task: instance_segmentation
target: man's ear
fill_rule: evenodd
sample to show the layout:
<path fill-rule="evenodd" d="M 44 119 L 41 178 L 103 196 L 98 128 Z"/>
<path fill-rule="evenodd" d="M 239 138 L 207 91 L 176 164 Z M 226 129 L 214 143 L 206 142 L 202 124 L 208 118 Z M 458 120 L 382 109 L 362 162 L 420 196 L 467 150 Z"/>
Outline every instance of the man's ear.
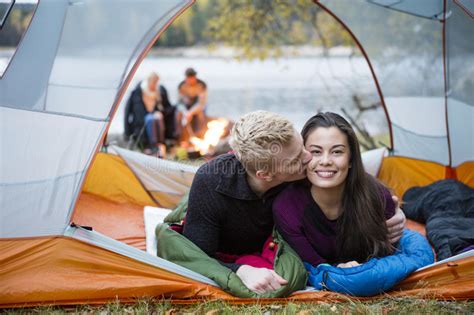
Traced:
<path fill-rule="evenodd" d="M 268 172 L 262 170 L 258 170 L 257 172 L 256 170 L 256 177 L 261 180 L 268 181 L 268 182 L 272 180 L 273 178 L 273 176 Z"/>

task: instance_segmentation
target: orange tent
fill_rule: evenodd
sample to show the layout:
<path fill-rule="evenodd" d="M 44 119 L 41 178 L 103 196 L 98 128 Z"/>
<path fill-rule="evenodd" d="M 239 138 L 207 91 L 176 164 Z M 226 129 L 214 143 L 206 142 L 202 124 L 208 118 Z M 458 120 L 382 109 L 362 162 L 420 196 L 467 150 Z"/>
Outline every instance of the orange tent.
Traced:
<path fill-rule="evenodd" d="M 171 20 L 192 4 L 191 0 L 141 1 L 99 2 L 39 1 L 30 26 L 0 81 L 1 144 L 9 154 L 2 154 L 0 183 L 0 307 L 19 307 L 46 304 L 62 305 L 103 303 L 109 300 L 131 301 L 142 296 L 166 297 L 184 303 L 202 299 L 223 299 L 236 303 L 255 303 L 253 299 L 237 299 L 220 290 L 210 279 L 145 252 L 143 205 L 173 207 L 191 184 L 195 167 L 156 159 L 115 147 L 115 154 L 97 153 L 115 110 L 133 74 L 147 51 Z M 405 141 L 403 130 L 391 136 L 395 141 L 392 151 L 402 157 L 387 157 L 383 161 L 379 176 L 400 194 L 410 186 L 428 183 L 445 177 L 447 165 L 451 176 L 456 169 L 457 178 L 473 186 L 472 151 L 457 153 L 458 146 L 444 146 L 448 159 L 442 154 L 434 159 L 425 159 Z M 474 297 L 474 257 L 466 257 L 432 266 L 414 273 L 389 294 L 396 296 L 426 296 L 443 298 L 470 299 Z M 295 292 L 288 300 L 311 301 L 325 301 L 343 299 L 340 295 L 329 292 Z M 463 135 L 452 129 L 439 139 L 456 144 Z M 131 28 L 123 21 L 135 16 L 141 27 Z M 456 121 L 465 122 L 467 116 L 455 114 Z M 16 87 L 26 85 L 30 88 L 21 92 Z M 456 2 L 447 1 L 457 13 Z M 31 51 L 35 51 L 35 60 L 31 59 Z M 452 101 L 446 96 L 446 107 Z M 407 144 L 411 151 L 403 151 Z M 466 110 L 461 104 L 461 114 Z M 428 130 L 428 139 L 433 131 Z"/>
<path fill-rule="evenodd" d="M 144 252 L 145 246 L 145 234 L 143 218 L 143 205 L 156 205 L 145 187 L 144 181 L 135 175 L 137 160 L 144 164 L 157 163 L 157 169 L 169 168 L 167 173 L 171 173 L 170 166 L 158 165 L 155 158 L 117 148 L 121 155 L 98 153 L 90 171 L 72 217 L 75 227 L 69 227 L 64 236 L 5 239 L 0 241 L 0 256 L 2 264 L 0 288 L 2 293 L 0 297 L 0 306 L 7 307 L 47 304 L 65 305 L 80 304 L 100 304 L 117 298 L 124 302 L 130 302 L 145 296 L 172 298 L 176 303 L 189 303 L 201 299 L 224 299 L 234 303 L 255 303 L 253 299 L 237 299 L 220 290 L 212 281 L 192 272 Z M 474 257 L 469 257 L 437 265 L 414 273 L 389 294 L 395 296 L 425 296 L 446 299 L 471 299 L 474 295 Z M 296 292 L 286 300 L 299 301 L 320 301 L 343 300 L 341 295 L 325 291 Z M 409 227 L 424 232 L 424 226 L 410 222 Z M 187 166 L 175 164 L 178 173 L 186 172 Z M 92 226 L 93 232 L 86 228 Z"/>

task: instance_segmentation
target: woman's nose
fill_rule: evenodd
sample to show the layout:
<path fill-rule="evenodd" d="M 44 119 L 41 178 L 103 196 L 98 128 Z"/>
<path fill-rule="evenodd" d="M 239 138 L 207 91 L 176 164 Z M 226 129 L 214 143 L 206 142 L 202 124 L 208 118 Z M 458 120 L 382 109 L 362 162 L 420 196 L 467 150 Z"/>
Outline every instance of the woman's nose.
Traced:
<path fill-rule="evenodd" d="M 330 158 L 329 154 L 322 154 L 319 159 L 319 164 L 322 165 L 330 165 L 332 162 L 331 158 Z"/>

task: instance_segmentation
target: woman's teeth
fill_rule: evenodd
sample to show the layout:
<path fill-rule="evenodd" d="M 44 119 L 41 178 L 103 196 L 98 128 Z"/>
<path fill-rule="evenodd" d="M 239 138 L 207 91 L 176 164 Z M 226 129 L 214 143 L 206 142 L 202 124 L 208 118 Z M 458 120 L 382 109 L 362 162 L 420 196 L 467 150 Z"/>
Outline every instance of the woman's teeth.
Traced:
<path fill-rule="evenodd" d="M 318 176 L 325 178 L 329 178 L 333 176 L 337 172 L 333 171 L 317 171 L 315 172 L 319 175 Z"/>

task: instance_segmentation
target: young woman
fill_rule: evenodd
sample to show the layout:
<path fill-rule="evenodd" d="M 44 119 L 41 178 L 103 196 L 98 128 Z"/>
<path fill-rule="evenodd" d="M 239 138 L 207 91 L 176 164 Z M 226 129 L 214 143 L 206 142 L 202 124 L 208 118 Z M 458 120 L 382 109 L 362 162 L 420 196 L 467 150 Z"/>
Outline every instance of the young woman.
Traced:
<path fill-rule="evenodd" d="M 353 129 L 347 121 L 337 114 L 328 112 L 315 115 L 307 122 L 302 131 L 302 135 L 306 150 L 312 153 L 313 158 L 307 169 L 307 177 L 308 181 L 291 185 L 276 198 L 273 207 L 275 223 L 280 233 L 304 261 L 316 266 L 322 263 L 327 263 L 342 267 L 351 267 L 365 262 L 372 257 L 379 257 L 391 254 L 393 249 L 388 237 L 386 220 L 395 214 L 395 206 L 390 191 L 374 178 L 364 171 L 358 140 Z"/>

